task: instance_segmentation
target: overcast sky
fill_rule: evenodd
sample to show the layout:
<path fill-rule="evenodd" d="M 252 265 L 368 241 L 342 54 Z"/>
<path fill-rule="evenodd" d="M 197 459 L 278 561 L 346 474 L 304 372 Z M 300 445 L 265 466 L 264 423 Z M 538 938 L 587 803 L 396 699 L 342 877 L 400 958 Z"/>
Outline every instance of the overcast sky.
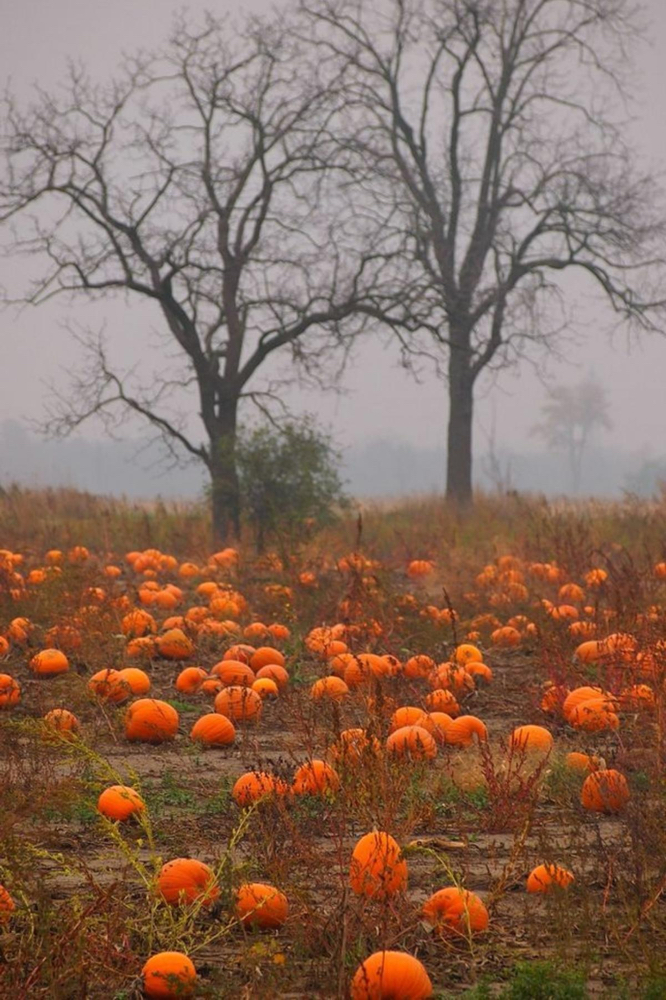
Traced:
<path fill-rule="evenodd" d="M 123 51 L 158 46 L 166 37 L 173 12 L 183 7 L 165 0 L 54 0 L 0 0 L 2 31 L 0 38 L 0 75 L 10 78 L 14 92 L 28 96 L 33 81 L 52 87 L 63 74 L 68 56 L 86 61 L 100 77 L 112 73 Z M 315 394 L 292 393 L 291 406 L 316 412 L 332 429 L 342 444 L 384 437 L 430 446 L 443 442 L 447 409 L 445 388 L 427 371 L 418 386 L 399 368 L 395 353 L 375 340 L 359 350 L 345 381 L 346 395 L 324 399 Z M 666 339 L 651 337 L 629 347 L 623 337 L 611 343 L 606 334 L 610 316 L 584 296 L 580 306 L 590 326 L 585 340 L 569 350 L 569 364 L 549 363 L 549 376 L 554 382 L 573 383 L 591 374 L 606 386 L 612 406 L 612 442 L 625 449 L 644 450 L 647 455 L 666 455 L 664 435 L 666 424 Z M 72 309 L 55 303 L 20 314 L 0 313 L 0 339 L 3 377 L 0 398 L 0 419 L 41 416 L 47 380 L 64 381 L 62 370 L 76 363 L 77 349 L 62 326 Z M 666 0 L 647 0 L 646 9 L 651 20 L 650 43 L 637 65 L 638 121 L 633 131 L 634 145 L 653 169 L 666 172 L 666 115 L 663 108 L 666 91 Z M 476 436 L 476 454 L 485 452 L 484 433 L 495 419 L 497 440 L 517 448 L 538 446 L 528 432 L 537 420 L 545 389 L 527 365 L 518 372 L 505 373 L 479 403 Z M 105 307 L 108 335 L 145 357 L 148 369 L 152 358 L 145 314 L 118 305 Z M 205 9 L 233 14 L 249 5 L 231 0 L 213 4 L 197 0 L 186 5 L 193 17 Z M 0 284 L 9 289 L 25 275 L 24 261 L 1 262 Z M 77 318 L 85 320 L 87 311 L 77 308 Z"/>

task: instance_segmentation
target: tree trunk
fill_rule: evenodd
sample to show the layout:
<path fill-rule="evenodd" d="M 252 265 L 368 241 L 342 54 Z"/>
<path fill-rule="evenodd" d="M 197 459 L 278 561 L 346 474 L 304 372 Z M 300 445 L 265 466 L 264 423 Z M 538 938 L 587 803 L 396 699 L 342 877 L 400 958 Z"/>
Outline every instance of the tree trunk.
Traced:
<path fill-rule="evenodd" d="M 219 429 L 210 442 L 211 507 L 213 536 L 214 543 L 219 546 L 235 543 L 240 538 L 240 493 L 238 472 L 236 464 L 237 400 L 233 400 L 220 415 Z"/>
<path fill-rule="evenodd" d="M 473 411 L 473 379 L 465 362 L 455 356 L 456 352 L 453 348 L 449 369 L 449 396 L 450 406 L 447 443 L 447 466 L 446 499 L 458 506 L 469 506 L 472 501 L 472 433 Z"/>

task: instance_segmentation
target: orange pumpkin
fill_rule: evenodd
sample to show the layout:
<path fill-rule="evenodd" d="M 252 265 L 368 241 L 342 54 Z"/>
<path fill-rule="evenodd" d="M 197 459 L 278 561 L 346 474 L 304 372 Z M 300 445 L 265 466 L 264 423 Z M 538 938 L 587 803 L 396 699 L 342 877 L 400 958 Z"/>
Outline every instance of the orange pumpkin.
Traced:
<path fill-rule="evenodd" d="M 251 687 L 255 679 L 254 671 L 246 664 L 240 661 L 228 659 L 224 659 L 213 666 L 210 672 L 211 675 L 220 677 L 224 686 L 246 686 Z"/>
<path fill-rule="evenodd" d="M 239 886 L 235 893 L 235 910 L 238 917 L 245 926 L 256 927 L 262 929 L 275 929 L 281 927 L 286 921 L 288 914 L 288 902 L 286 896 L 272 885 L 260 883 L 247 883 Z"/>
<path fill-rule="evenodd" d="M 613 703 L 608 701 L 605 697 L 599 697 L 578 703 L 568 714 L 568 721 L 575 728 L 590 732 L 597 732 L 605 730 L 617 730 L 619 726 L 619 719 L 613 710 Z"/>
<path fill-rule="evenodd" d="M 250 665 L 256 673 L 264 667 L 275 665 L 285 668 L 285 657 L 281 652 L 272 647 L 266 646 L 257 648 L 250 658 Z"/>
<path fill-rule="evenodd" d="M 422 709 L 414 706 L 403 706 L 395 711 L 391 717 L 389 724 L 389 732 L 392 733 L 401 728 L 406 726 L 419 725 L 427 729 L 429 728 L 428 717 L 428 713 Z"/>
<path fill-rule="evenodd" d="M 127 786 L 115 785 L 106 789 L 100 794 L 97 805 L 98 811 L 110 820 L 124 821 L 130 817 L 145 810 L 145 804 L 142 798 L 133 788 Z"/>
<path fill-rule="evenodd" d="M 432 733 L 433 737 L 438 744 L 446 744 L 446 731 L 453 720 L 451 716 L 443 712 L 429 712 L 430 727 L 429 731 Z"/>
<path fill-rule="evenodd" d="M 270 699 L 277 698 L 279 695 L 279 689 L 277 684 L 271 679 L 267 677 L 255 679 L 252 685 L 252 690 L 259 694 L 262 700 L 269 698 Z"/>
<path fill-rule="evenodd" d="M 37 653 L 30 661 L 30 669 L 39 676 L 46 677 L 56 676 L 69 670 L 69 662 L 67 657 L 61 650 L 51 648 L 43 650 Z"/>
<path fill-rule="evenodd" d="M 236 733 L 232 722 L 227 717 L 216 712 L 212 712 L 203 716 L 196 721 L 191 730 L 190 737 L 193 741 L 210 746 L 227 746 L 233 744 Z"/>
<path fill-rule="evenodd" d="M 594 771 L 585 779 L 581 791 L 581 803 L 588 810 L 597 812 L 610 813 L 620 812 L 629 800 L 630 792 L 625 776 L 615 769 Z"/>
<path fill-rule="evenodd" d="M 419 960 L 405 953 L 396 951 L 381 951 L 373 954 L 360 965 L 353 978 L 350 987 L 350 1000 L 425 1000 L 433 995 L 432 984 L 424 967 Z"/>
<path fill-rule="evenodd" d="M 256 671 L 256 679 L 262 679 L 267 678 L 274 681 L 280 690 L 285 689 L 289 682 L 289 672 L 284 668 L 277 664 L 269 664 Z"/>
<path fill-rule="evenodd" d="M 288 785 L 280 779 L 266 772 L 253 771 L 245 773 L 238 778 L 232 790 L 232 797 L 239 807 L 246 807 L 268 796 L 282 796 L 287 794 L 289 790 Z"/>
<path fill-rule="evenodd" d="M 157 877 L 157 892 L 169 905 L 189 904 L 197 901 L 206 906 L 210 906 L 221 895 L 213 871 L 209 866 L 198 860 L 187 858 L 178 858 L 164 864 Z"/>
<path fill-rule="evenodd" d="M 497 629 L 492 632 L 490 637 L 492 645 L 502 648 L 510 648 L 518 646 L 521 641 L 521 636 L 519 631 L 511 626 L 505 626 Z"/>
<path fill-rule="evenodd" d="M 573 874 L 569 871 L 554 864 L 541 864 L 533 869 L 528 877 L 526 885 L 527 891 L 531 893 L 544 893 L 549 892 L 555 888 L 566 889 L 574 880 Z"/>
<path fill-rule="evenodd" d="M 445 689 L 437 689 L 428 694 L 425 699 L 425 703 L 430 712 L 443 712 L 453 717 L 457 716 L 460 712 L 460 708 L 457 700 L 453 692 Z"/>
<path fill-rule="evenodd" d="M 483 742 L 487 740 L 487 729 L 484 723 L 476 717 L 469 715 L 455 718 L 446 730 L 446 743 L 450 745 L 467 747 L 472 745 L 476 742 Z"/>
<path fill-rule="evenodd" d="M 434 561 L 426 560 L 413 560 L 408 564 L 407 571 L 407 576 L 411 579 L 422 579 L 434 573 L 435 567 Z"/>
<path fill-rule="evenodd" d="M 195 694 L 200 690 L 203 682 L 207 676 L 206 671 L 199 667 L 188 667 L 181 671 L 176 679 L 175 684 L 176 689 L 181 693 L 186 694 Z"/>
<path fill-rule="evenodd" d="M 233 721 L 248 722 L 255 722 L 260 719 L 263 708 L 263 702 L 261 696 L 250 687 L 240 686 L 230 686 L 222 689 L 217 695 L 214 704 L 215 711 L 228 717 Z"/>
<path fill-rule="evenodd" d="M 183 997 L 188 997 L 193 994 L 196 983 L 196 972 L 194 964 L 183 952 L 161 952 L 151 957 L 144 965 L 141 973 L 144 995 L 151 1000 L 178 1000 Z"/>
<path fill-rule="evenodd" d="M 348 686 L 343 679 L 334 675 L 330 675 L 319 679 L 311 687 L 310 692 L 311 698 L 316 701 L 325 700 L 340 702 L 344 700 L 350 693 Z"/>
<path fill-rule="evenodd" d="M 406 756 L 414 760 L 431 759 L 437 756 L 437 744 L 431 733 L 421 725 L 408 725 L 400 728 L 391 733 L 387 739 L 386 746 L 388 752 L 397 756 Z"/>
<path fill-rule="evenodd" d="M 543 727 L 535 725 L 527 725 L 516 728 L 512 733 L 509 742 L 511 749 L 517 752 L 532 752 L 537 751 L 546 754 L 551 751 L 553 743 L 553 738 L 551 733 Z"/>
<path fill-rule="evenodd" d="M 387 898 L 405 890 L 407 886 L 408 870 L 406 861 L 402 856 L 398 843 L 388 833 L 375 831 L 367 834 L 360 839 L 353 850 L 350 867 L 350 886 L 355 894 L 377 899 Z"/>
<path fill-rule="evenodd" d="M 474 893 L 456 886 L 452 886 L 440 890 L 432 895 L 424 905 L 422 912 L 425 920 L 441 932 L 452 931 L 464 934 L 482 932 L 487 928 L 489 921 L 488 911 L 480 898 Z"/>
<path fill-rule="evenodd" d="M 403 669 L 404 676 L 410 679 L 426 678 L 436 666 L 435 662 L 431 657 L 421 654 L 409 658 L 405 663 Z"/>
<path fill-rule="evenodd" d="M 125 732 L 128 740 L 155 743 L 160 743 L 174 739 L 178 731 L 179 719 L 178 711 L 166 702 L 156 699 L 138 699 L 130 705 L 125 716 Z"/>
<path fill-rule="evenodd" d="M 370 737 L 362 728 L 350 728 L 341 732 L 338 741 L 329 749 L 329 754 L 334 761 L 343 763 L 346 767 L 358 765 L 369 756 L 378 756 L 381 752 L 381 745 L 375 736 Z"/>
<path fill-rule="evenodd" d="M 0 925 L 1 925 L 9 920 L 16 907 L 15 903 L 10 893 L 4 886 L 0 885 Z"/>
<path fill-rule="evenodd" d="M 184 660 L 193 656 L 194 652 L 194 646 L 191 641 L 180 628 L 173 628 L 168 630 L 156 640 L 156 645 L 160 656 L 170 660 Z"/>
<path fill-rule="evenodd" d="M 8 708 L 18 703 L 21 696 L 21 688 L 19 682 L 10 675 L 6 674 L 0 674 L 0 708 Z"/>
<path fill-rule="evenodd" d="M 130 694 L 137 695 L 147 694 L 151 687 L 151 682 L 147 673 L 139 668 L 134 667 L 122 668 L 118 673 L 116 680 L 119 685 L 126 687 Z"/>
<path fill-rule="evenodd" d="M 578 705 L 586 701 L 595 700 L 605 695 L 602 689 L 598 687 L 583 686 L 576 688 L 571 691 L 563 702 L 562 709 L 564 716 L 568 721 L 574 708 Z"/>
<path fill-rule="evenodd" d="M 475 646 L 471 644 L 462 644 L 455 649 L 453 656 L 453 661 L 459 665 L 466 666 L 473 662 L 483 662 L 483 657 L 481 651 Z"/>
<path fill-rule="evenodd" d="M 600 766 L 600 762 L 599 758 L 578 752 L 569 752 L 565 758 L 565 766 L 570 770 L 577 772 L 588 772 L 597 770 Z"/>
<path fill-rule="evenodd" d="M 73 713 L 65 709 L 55 708 L 45 714 L 43 721 L 48 732 L 55 732 L 67 738 L 76 734 L 80 727 L 79 721 Z"/>
<path fill-rule="evenodd" d="M 129 638 L 137 638 L 146 636 L 157 631 L 157 625 L 153 616 L 147 612 L 140 609 L 135 609 L 123 617 L 121 624 L 121 628 L 124 635 Z"/>
<path fill-rule="evenodd" d="M 335 769 L 322 760 L 312 760 L 303 764 L 296 770 L 291 790 L 294 795 L 323 795 L 327 793 L 334 793 L 340 788 L 340 779 Z"/>

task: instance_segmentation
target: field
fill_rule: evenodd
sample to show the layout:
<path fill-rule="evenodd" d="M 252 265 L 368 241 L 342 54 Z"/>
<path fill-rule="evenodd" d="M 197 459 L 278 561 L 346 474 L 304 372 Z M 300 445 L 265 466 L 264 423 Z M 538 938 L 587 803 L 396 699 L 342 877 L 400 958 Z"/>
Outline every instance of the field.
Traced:
<path fill-rule="evenodd" d="M 66 491 L 42 492 L 11 489 L 0 496 L 0 796 L 0 942 L 0 997 L 136 999 L 147 995 L 258 998 L 380 997 L 575 998 L 666 997 L 666 803 L 663 772 L 666 731 L 666 501 L 551 505 L 518 497 L 480 498 L 472 514 L 458 515 L 435 498 L 367 509 L 310 538 L 306 524 L 297 548 L 280 538 L 260 557 L 245 538 L 236 550 L 211 550 L 205 512 L 198 507 L 134 506 Z M 148 958 L 172 950 L 190 957 L 198 977 L 141 977 Z M 375 952 L 400 952 L 419 960 L 432 986 L 409 986 L 406 963 L 356 971 Z M 190 867 L 167 890 L 162 865 L 179 858 L 197 859 L 211 870 L 195 885 Z M 218 746 L 190 736 L 197 719 L 231 720 Z M 120 821 L 99 800 L 105 788 L 128 786 L 119 803 L 144 805 Z M 438 910 L 429 898 L 446 887 L 454 908 Z M 158 699 L 142 725 L 136 702 Z M 242 886 L 269 885 L 267 900 Z M 236 782 L 249 774 L 245 796 Z"/>

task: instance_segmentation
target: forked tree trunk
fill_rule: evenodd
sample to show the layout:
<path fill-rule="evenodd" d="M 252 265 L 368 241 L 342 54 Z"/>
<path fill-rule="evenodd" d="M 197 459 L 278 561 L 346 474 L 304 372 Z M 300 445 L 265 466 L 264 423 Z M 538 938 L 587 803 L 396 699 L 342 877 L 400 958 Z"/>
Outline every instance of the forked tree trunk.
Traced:
<path fill-rule="evenodd" d="M 450 406 L 447 441 L 447 465 L 446 498 L 457 506 L 464 507 L 472 504 L 472 434 L 473 412 L 473 379 L 466 366 L 452 358 L 449 368 L 449 396 Z"/>
<path fill-rule="evenodd" d="M 234 543 L 240 538 L 240 520 L 241 510 L 239 480 L 236 462 L 237 401 L 233 401 L 221 416 L 219 431 L 210 442 L 211 459 L 209 469 L 211 481 L 211 505 L 213 537 L 215 544 L 220 546 Z"/>

